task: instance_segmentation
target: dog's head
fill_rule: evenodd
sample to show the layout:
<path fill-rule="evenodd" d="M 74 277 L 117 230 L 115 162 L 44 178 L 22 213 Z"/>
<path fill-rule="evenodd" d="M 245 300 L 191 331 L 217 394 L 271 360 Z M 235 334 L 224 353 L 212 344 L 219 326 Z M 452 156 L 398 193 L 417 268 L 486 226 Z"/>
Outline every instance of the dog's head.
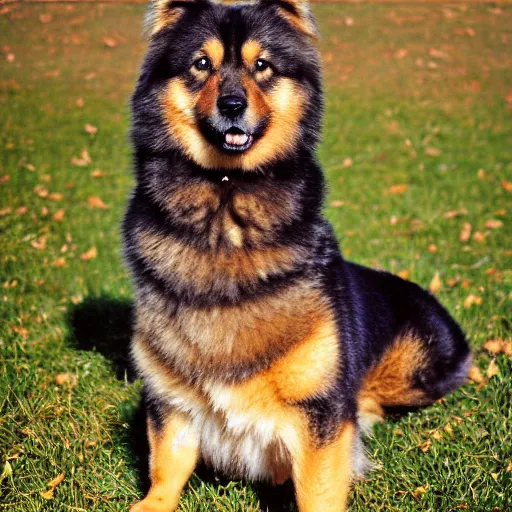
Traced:
<path fill-rule="evenodd" d="M 301 0 L 260 0 L 253 4 L 223 5 L 204 0 L 155 0 L 150 10 L 147 27 L 150 38 L 150 46 L 133 99 L 134 115 L 134 141 L 155 148 L 175 148 L 205 169 L 255 170 L 288 156 L 301 147 L 314 148 L 320 129 L 322 98 L 320 60 L 314 45 L 316 26 L 307 5 Z"/>

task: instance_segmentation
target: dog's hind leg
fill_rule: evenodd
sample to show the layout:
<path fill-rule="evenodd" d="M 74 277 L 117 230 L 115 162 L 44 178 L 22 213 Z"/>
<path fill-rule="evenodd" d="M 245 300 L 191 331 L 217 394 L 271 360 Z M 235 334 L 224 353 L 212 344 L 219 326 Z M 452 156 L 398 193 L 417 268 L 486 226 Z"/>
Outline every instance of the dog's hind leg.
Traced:
<path fill-rule="evenodd" d="M 182 490 L 195 468 L 199 455 L 199 441 L 190 424 L 188 417 L 181 413 L 172 412 L 166 417 L 159 421 L 149 413 L 147 422 L 150 451 L 150 472 L 151 486 L 148 494 L 145 499 L 135 504 L 130 508 L 130 512 L 170 512 L 177 509 Z"/>
<path fill-rule="evenodd" d="M 404 411 L 411 410 L 430 405 L 449 392 L 457 388 L 465 379 L 471 363 L 470 353 L 463 344 L 460 353 L 454 351 L 449 357 L 445 339 L 443 351 L 439 351 L 440 339 L 424 339 L 411 333 L 397 338 L 387 349 L 375 364 L 371 366 L 362 382 L 358 396 L 358 408 L 359 424 L 363 431 L 368 431 L 374 422 L 384 420 L 385 410 Z"/>

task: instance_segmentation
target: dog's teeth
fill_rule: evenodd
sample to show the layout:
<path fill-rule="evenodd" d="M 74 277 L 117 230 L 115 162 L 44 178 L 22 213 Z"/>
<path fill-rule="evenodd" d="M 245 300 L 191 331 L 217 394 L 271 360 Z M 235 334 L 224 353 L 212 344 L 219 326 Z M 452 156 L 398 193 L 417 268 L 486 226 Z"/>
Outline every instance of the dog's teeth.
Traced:
<path fill-rule="evenodd" d="M 231 145 L 242 146 L 246 144 L 248 142 L 249 138 L 247 134 L 234 134 L 228 133 L 226 134 L 225 135 L 225 141 L 226 143 Z"/>

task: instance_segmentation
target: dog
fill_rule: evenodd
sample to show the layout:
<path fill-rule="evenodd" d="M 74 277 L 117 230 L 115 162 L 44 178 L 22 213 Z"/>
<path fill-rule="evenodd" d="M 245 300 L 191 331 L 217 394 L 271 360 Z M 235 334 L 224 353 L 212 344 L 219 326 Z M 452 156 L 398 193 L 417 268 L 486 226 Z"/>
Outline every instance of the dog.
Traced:
<path fill-rule="evenodd" d="M 136 182 L 123 222 L 124 253 L 133 277 L 137 305 L 131 351 L 136 369 L 143 380 L 149 444 L 150 490 L 145 498 L 131 507 L 132 512 L 165 512 L 177 509 L 181 492 L 199 461 L 230 477 L 282 483 L 292 478 L 299 512 L 339 512 L 345 510 L 351 483 L 366 465 L 361 433 L 390 410 L 407 410 L 429 405 L 464 383 L 471 361 L 469 346 L 460 327 L 434 297 L 414 283 L 344 260 L 331 226 L 322 214 L 325 184 L 315 153 L 321 130 L 323 103 L 321 61 L 315 42 L 318 30 L 308 5 L 301 0 L 260 0 L 253 3 L 224 5 L 206 0 L 155 0 L 151 6 L 147 24 L 149 46 L 132 99 L 132 136 Z"/>

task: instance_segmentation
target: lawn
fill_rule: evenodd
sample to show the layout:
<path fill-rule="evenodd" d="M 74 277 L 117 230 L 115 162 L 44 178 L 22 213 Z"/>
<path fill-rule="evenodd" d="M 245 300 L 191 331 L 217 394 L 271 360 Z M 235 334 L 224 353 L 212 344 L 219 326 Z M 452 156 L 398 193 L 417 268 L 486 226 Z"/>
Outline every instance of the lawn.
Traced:
<path fill-rule="evenodd" d="M 331 184 L 326 210 L 348 258 L 394 272 L 432 288 L 464 327 L 476 353 L 472 379 L 458 392 L 425 411 L 379 425 L 366 447 L 376 468 L 354 486 L 351 511 L 512 511 L 512 388 L 510 343 L 512 336 L 512 6 L 315 5 L 323 36 L 320 45 L 324 56 L 327 109 L 324 136 L 319 155 Z M 140 35 L 144 6 L 131 5 L 22 5 L 1 6 L 0 147 L 0 511 L 122 511 L 145 489 L 144 446 L 139 407 L 140 382 L 134 381 L 126 365 L 132 291 L 120 254 L 119 224 L 132 182 L 128 136 L 128 100 L 145 45 Z M 223 480 L 205 470 L 193 478 L 183 495 L 181 511 L 256 511 L 273 501 L 272 510 L 291 510 L 288 488 L 273 490 Z"/>

